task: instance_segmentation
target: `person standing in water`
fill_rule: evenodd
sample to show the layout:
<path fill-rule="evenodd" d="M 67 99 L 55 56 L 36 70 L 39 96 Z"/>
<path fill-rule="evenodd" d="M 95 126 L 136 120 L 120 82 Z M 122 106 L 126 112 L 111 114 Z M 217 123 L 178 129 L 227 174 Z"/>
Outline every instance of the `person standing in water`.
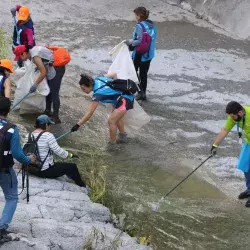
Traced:
<path fill-rule="evenodd" d="M 139 77 L 141 91 L 137 94 L 136 100 L 146 100 L 147 81 L 149 68 L 150 68 L 150 64 L 155 55 L 156 28 L 152 21 L 148 19 L 149 17 L 149 11 L 144 7 L 137 7 L 134 11 L 137 23 L 134 29 L 133 38 L 125 41 L 125 42 L 133 52 L 132 53 L 132 58 L 134 63 L 135 69 Z M 138 52 L 138 48 L 143 42 L 143 37 L 145 32 L 150 35 L 151 39 L 150 45 L 148 50 L 144 53 Z"/>

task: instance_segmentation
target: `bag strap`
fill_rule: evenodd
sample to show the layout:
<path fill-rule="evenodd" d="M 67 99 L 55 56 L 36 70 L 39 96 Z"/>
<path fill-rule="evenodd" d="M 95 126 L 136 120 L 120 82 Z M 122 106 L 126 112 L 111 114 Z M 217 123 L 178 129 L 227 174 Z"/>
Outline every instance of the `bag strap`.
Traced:
<path fill-rule="evenodd" d="M 143 32 L 147 32 L 143 24 L 142 23 L 138 23 L 141 27 L 143 31 Z"/>
<path fill-rule="evenodd" d="M 7 123 L 7 124 L 3 126 L 0 130 L 0 133 L 4 134 L 5 133 L 11 128 L 15 125 L 11 123 Z"/>
<path fill-rule="evenodd" d="M 32 134 L 33 138 L 33 140 L 36 146 L 36 150 L 37 156 L 38 156 L 41 163 L 41 166 L 43 166 L 45 162 L 51 151 L 50 148 L 44 160 L 42 162 L 41 159 L 38 148 L 38 141 L 42 135 L 43 134 L 47 131 L 43 131 L 37 136 L 36 140 Z"/>
<path fill-rule="evenodd" d="M 95 78 L 98 80 L 106 84 L 96 89 L 94 92 L 96 92 L 96 91 L 105 87 L 109 85 L 107 84 L 110 83 L 103 80 L 98 77 L 99 78 Z"/>

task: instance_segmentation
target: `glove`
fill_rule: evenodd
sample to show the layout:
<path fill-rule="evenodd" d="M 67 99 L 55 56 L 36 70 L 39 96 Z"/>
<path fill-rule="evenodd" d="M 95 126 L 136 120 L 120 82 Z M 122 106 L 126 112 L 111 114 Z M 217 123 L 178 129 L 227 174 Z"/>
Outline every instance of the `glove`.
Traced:
<path fill-rule="evenodd" d="M 211 148 L 211 155 L 215 156 L 216 155 L 218 146 L 214 144 L 213 144 Z"/>
<path fill-rule="evenodd" d="M 71 132 L 75 132 L 76 131 L 81 127 L 77 124 L 75 125 L 71 128 Z"/>
<path fill-rule="evenodd" d="M 68 156 L 69 158 L 74 159 L 80 159 L 78 156 L 72 153 L 69 153 Z"/>
<path fill-rule="evenodd" d="M 128 47 L 130 44 L 130 40 L 125 40 L 124 42 Z"/>
<path fill-rule="evenodd" d="M 31 93 L 37 92 L 36 91 L 38 86 L 35 82 L 31 87 L 29 91 Z"/>
<path fill-rule="evenodd" d="M 13 17 L 17 16 L 16 15 L 16 7 L 12 7 L 14 8 L 10 8 L 12 9 L 10 10 Z"/>

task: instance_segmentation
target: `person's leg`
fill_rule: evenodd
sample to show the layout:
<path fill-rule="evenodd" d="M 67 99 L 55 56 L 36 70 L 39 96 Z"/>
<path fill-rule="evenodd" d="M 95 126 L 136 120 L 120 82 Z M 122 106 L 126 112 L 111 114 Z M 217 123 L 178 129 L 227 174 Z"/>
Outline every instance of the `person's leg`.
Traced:
<path fill-rule="evenodd" d="M 124 122 L 122 117 L 118 122 L 117 125 L 117 127 L 120 133 L 125 133 Z"/>
<path fill-rule="evenodd" d="M 0 185 L 3 191 L 5 198 L 6 202 L 4 207 L 0 221 L 0 229 L 7 229 L 9 224 L 11 222 L 17 206 L 18 198 L 18 184 L 15 172 L 13 168 L 10 168 L 10 169 L 9 173 L 1 172 L 0 173 Z"/>
<path fill-rule="evenodd" d="M 60 177 L 64 175 L 66 175 L 74 181 L 78 186 L 82 186 L 85 187 L 86 185 L 83 180 L 82 180 L 76 164 L 72 163 L 64 163 L 58 162 L 49 168 L 43 171 L 40 171 L 39 174 L 35 174 L 38 176 L 44 178 L 48 178 L 52 179 Z"/>
<path fill-rule="evenodd" d="M 148 70 L 149 72 L 150 62 L 152 61 L 148 60 L 150 61 L 142 62 L 141 61 L 139 76 L 140 74 L 140 83 L 141 91 L 142 91 L 144 95 L 143 99 L 146 99 L 146 94 L 147 84 Z"/>
<path fill-rule="evenodd" d="M 59 117 L 60 99 L 59 95 L 62 79 L 64 75 L 65 71 L 65 66 L 60 66 L 62 67 L 55 67 L 56 72 L 56 76 L 51 80 L 48 82 L 50 82 L 49 86 L 50 88 L 51 100 L 53 104 L 53 117 L 54 122 L 59 123 L 60 123 Z"/>
<path fill-rule="evenodd" d="M 117 130 L 118 126 L 118 122 L 120 121 L 127 111 L 126 108 L 126 100 L 124 98 L 120 101 L 122 101 L 122 105 L 118 108 L 114 110 L 110 116 L 108 121 L 109 125 L 110 138 L 110 142 L 114 143 L 116 142 Z M 125 133 L 124 129 L 124 125 L 123 123 L 123 128 L 121 125 L 121 131 L 122 129 Z M 122 125 L 122 123 L 119 124 Z"/>

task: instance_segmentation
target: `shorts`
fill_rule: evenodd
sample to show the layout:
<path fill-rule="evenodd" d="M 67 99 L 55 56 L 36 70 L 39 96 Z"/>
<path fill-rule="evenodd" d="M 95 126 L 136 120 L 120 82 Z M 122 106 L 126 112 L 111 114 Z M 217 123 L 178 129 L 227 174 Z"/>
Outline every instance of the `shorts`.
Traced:
<path fill-rule="evenodd" d="M 115 108 L 117 110 L 122 111 L 126 111 L 132 109 L 133 109 L 134 101 L 132 101 L 128 99 L 123 97 L 124 98 L 120 98 Z"/>

